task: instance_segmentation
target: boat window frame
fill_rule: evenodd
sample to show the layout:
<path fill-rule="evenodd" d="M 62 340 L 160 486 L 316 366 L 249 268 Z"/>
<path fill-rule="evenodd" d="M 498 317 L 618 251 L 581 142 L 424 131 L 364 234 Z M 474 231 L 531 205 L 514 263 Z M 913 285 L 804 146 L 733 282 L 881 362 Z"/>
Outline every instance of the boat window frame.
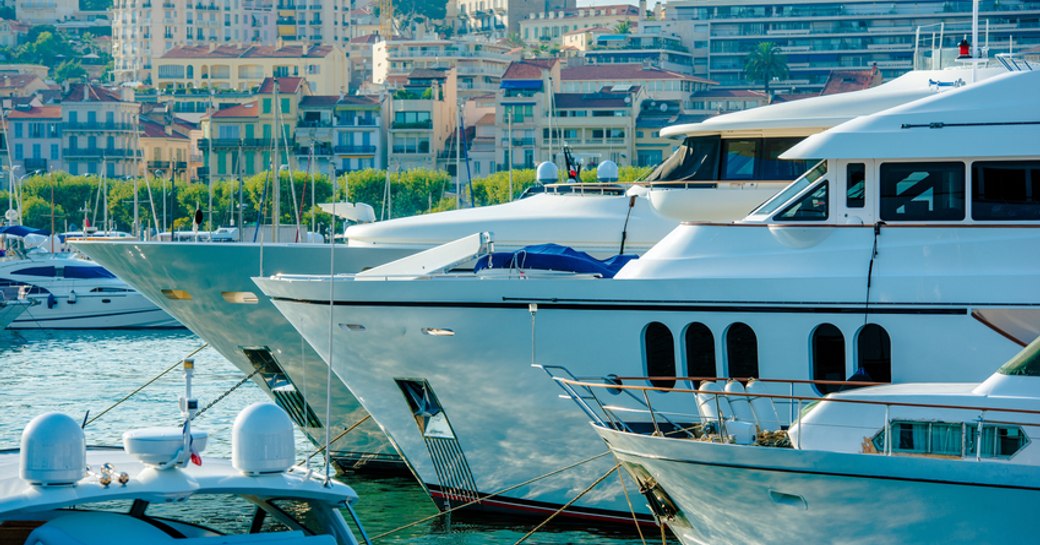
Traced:
<path fill-rule="evenodd" d="M 1035 222 L 1040 220 L 1040 191 L 1036 191 L 1032 197 L 1037 204 L 1036 208 L 1038 212 L 1031 217 L 1027 214 L 1016 217 L 1010 215 L 1003 217 L 997 217 L 991 213 L 986 217 L 979 217 L 978 210 L 990 210 L 994 207 L 1021 204 L 1030 204 L 1025 200 L 1018 202 L 1007 202 L 994 204 L 993 202 L 980 202 L 979 187 L 983 177 L 978 175 L 979 169 L 988 166 L 992 168 L 1008 167 L 1019 165 L 1033 168 L 1025 168 L 1026 184 L 1026 192 L 1031 181 L 1035 184 L 1040 184 L 1040 161 L 1032 160 L 977 160 L 970 162 L 967 168 L 969 179 L 969 184 L 966 197 L 970 211 L 969 216 L 973 222 Z M 1037 172 L 1036 176 L 1030 181 L 1030 171 Z"/>
<path fill-rule="evenodd" d="M 718 351 L 716 345 L 716 338 L 714 333 L 708 325 L 702 322 L 695 321 L 687 324 L 683 331 L 683 352 L 685 371 L 686 376 L 694 376 L 713 377 L 718 376 Z M 691 347 L 691 332 L 700 330 L 706 332 L 704 348 L 710 347 L 710 352 L 707 350 L 694 352 Z M 703 359 L 706 363 L 709 352 L 710 354 L 711 368 L 711 373 L 701 373 L 699 370 L 691 368 L 691 360 L 698 359 Z M 699 381 L 694 381 L 694 388 L 699 387 Z"/>
<path fill-rule="evenodd" d="M 655 320 L 647 323 L 642 329 L 641 336 L 644 366 L 647 377 L 677 377 L 677 366 L 675 344 L 675 336 L 668 325 L 660 321 Z M 669 380 L 647 380 L 650 385 L 657 388 L 674 388 L 676 383 L 675 379 Z M 657 372 L 656 365 L 658 356 L 662 357 L 667 368 L 671 370 L 671 374 L 662 374 Z M 662 341 L 653 343 L 653 351 L 651 347 L 650 329 L 660 329 L 662 334 L 666 334 L 666 339 L 663 335 L 660 339 L 654 338 L 655 341 Z M 651 363 L 653 359 L 655 369 L 651 371 Z"/>
<path fill-rule="evenodd" d="M 830 218 L 830 212 L 831 208 L 830 203 L 831 193 L 829 187 L 829 180 L 825 179 L 812 186 L 809 191 L 803 192 L 799 198 L 791 202 L 780 211 L 773 215 L 773 220 L 777 222 L 799 223 L 806 222 L 827 222 Z M 823 203 L 823 215 L 820 217 L 809 217 L 798 215 L 814 209 L 800 210 L 803 203 L 812 200 L 817 200 Z M 784 217 L 789 214 L 795 214 L 790 217 Z M 822 190 L 822 197 L 817 193 Z"/>
<path fill-rule="evenodd" d="M 831 380 L 842 381 L 847 375 L 847 365 L 848 359 L 846 351 L 846 341 L 845 336 L 841 329 L 833 323 L 826 322 L 818 325 L 813 329 L 810 335 L 810 347 L 811 375 L 814 380 Z M 838 334 L 835 339 L 841 347 L 840 356 L 840 371 L 835 379 L 820 375 L 819 356 L 817 342 L 821 337 L 821 331 L 828 332 L 829 328 Z M 838 384 L 814 384 L 813 387 L 820 396 L 842 390 L 842 386 Z M 834 364 L 834 369 L 826 369 L 833 372 L 838 366 Z"/>
<path fill-rule="evenodd" d="M 969 218 L 968 206 L 970 201 L 968 182 L 968 164 L 964 161 L 916 160 L 912 161 L 889 161 L 879 162 L 877 169 L 877 183 L 878 219 L 885 222 L 908 224 L 913 223 L 962 223 Z M 903 206 L 914 202 L 937 203 L 940 199 L 935 190 L 935 185 L 906 198 L 909 191 L 902 193 L 890 193 L 887 189 L 898 189 L 888 186 L 894 181 L 897 185 L 908 180 L 912 174 L 906 176 L 898 180 L 891 178 L 893 169 L 919 168 L 926 171 L 930 166 L 932 170 L 923 178 L 912 182 L 911 188 L 928 179 L 934 174 L 945 171 L 959 176 L 959 186 L 947 195 L 957 195 L 959 190 L 960 202 L 959 215 L 955 215 L 958 210 L 953 208 L 946 208 L 944 213 L 935 208 L 924 213 L 907 211 L 900 213 L 896 212 L 900 207 L 890 207 L 891 201 L 898 199 L 903 202 Z M 922 201 L 916 198 L 931 190 L 931 201 Z M 937 179 L 935 183 L 942 183 L 943 179 Z M 948 214 L 949 210 L 955 213 Z"/>
<path fill-rule="evenodd" d="M 750 213 L 749 217 L 769 217 L 787 203 L 800 197 L 802 193 L 811 189 L 818 181 L 827 179 L 828 169 L 828 160 L 821 160 L 775 195 Z"/>

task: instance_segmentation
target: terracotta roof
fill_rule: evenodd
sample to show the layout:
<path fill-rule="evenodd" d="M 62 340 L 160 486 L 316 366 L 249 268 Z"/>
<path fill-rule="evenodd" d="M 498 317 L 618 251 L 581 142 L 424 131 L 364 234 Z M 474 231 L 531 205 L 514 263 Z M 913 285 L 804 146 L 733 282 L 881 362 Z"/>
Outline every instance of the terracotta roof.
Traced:
<path fill-rule="evenodd" d="M 273 94 L 274 88 L 274 80 L 278 81 L 278 93 L 283 94 L 296 94 L 305 83 L 304 78 L 298 77 L 279 77 L 277 78 L 265 77 L 261 83 L 257 92 L 260 94 Z"/>
<path fill-rule="evenodd" d="M 315 108 L 330 107 L 334 105 L 339 101 L 340 97 L 335 95 L 323 95 L 319 96 L 308 96 L 302 97 L 299 106 L 302 108 L 310 107 Z"/>
<path fill-rule="evenodd" d="M 166 134 L 165 125 L 146 119 L 142 119 L 139 124 L 141 136 L 147 138 L 165 138 L 185 140 L 189 138 L 188 137 L 174 130 L 171 134 Z"/>
<path fill-rule="evenodd" d="M 61 110 L 60 106 L 34 106 L 27 110 L 17 109 L 12 110 L 7 113 L 7 117 L 11 119 L 61 119 Z"/>
<path fill-rule="evenodd" d="M 11 89 L 20 89 L 41 78 L 33 74 L 15 74 L 13 75 L 6 75 L 0 76 L 0 88 Z"/>
<path fill-rule="evenodd" d="M 866 89 L 880 84 L 882 80 L 882 75 L 875 64 L 872 68 L 860 70 L 832 70 L 823 89 L 820 94 L 826 95 Z"/>
<path fill-rule="evenodd" d="M 121 102 L 118 92 L 87 83 L 77 83 L 71 85 L 62 98 L 62 103 L 99 102 Z"/>
<path fill-rule="evenodd" d="M 631 107 L 631 98 L 629 93 L 556 93 L 554 98 L 556 109 Z"/>
<path fill-rule="evenodd" d="M 357 95 L 353 96 L 347 96 L 341 97 L 338 101 L 339 104 L 370 105 L 378 105 L 380 101 L 379 97 L 366 95 Z"/>
<path fill-rule="evenodd" d="M 379 36 L 375 33 L 363 36 L 351 38 L 350 43 L 365 43 L 369 44 L 379 42 Z"/>
<path fill-rule="evenodd" d="M 627 64 L 595 64 L 565 67 L 561 71 L 561 80 L 570 81 L 629 80 L 633 81 L 648 80 L 674 80 L 679 79 L 711 84 L 717 83 L 709 80 L 658 68 L 645 66 L 637 63 Z"/>
<path fill-rule="evenodd" d="M 766 98 L 764 92 L 752 90 L 723 90 L 713 90 L 699 91 L 691 94 L 691 98 L 700 98 L 704 97 L 711 98 L 745 98 L 764 99 Z"/>
<path fill-rule="evenodd" d="M 526 59 L 528 60 L 512 61 L 501 78 L 503 80 L 538 80 L 542 79 L 544 71 L 551 69 L 559 59 Z"/>
<path fill-rule="evenodd" d="M 324 45 L 305 46 L 301 45 L 289 45 L 281 47 L 262 46 L 248 45 L 250 46 L 222 45 L 212 49 L 208 46 L 182 46 L 174 48 L 162 55 L 162 59 L 189 59 L 196 58 L 200 59 L 215 58 L 321 58 L 329 56 L 333 50 L 332 46 Z"/>
<path fill-rule="evenodd" d="M 221 109 L 210 115 L 214 118 L 250 118 L 259 116 L 259 110 L 257 101 L 233 106 Z"/>

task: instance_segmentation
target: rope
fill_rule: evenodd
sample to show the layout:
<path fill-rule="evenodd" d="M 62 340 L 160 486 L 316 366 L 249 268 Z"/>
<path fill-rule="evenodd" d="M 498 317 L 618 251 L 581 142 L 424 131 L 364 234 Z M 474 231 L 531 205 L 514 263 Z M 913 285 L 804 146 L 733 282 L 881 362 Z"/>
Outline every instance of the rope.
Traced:
<path fill-rule="evenodd" d="M 623 477 L 623 471 L 617 470 L 618 478 L 632 517 L 636 529 L 642 544 L 646 545 L 646 541 L 637 517 Z M 620 466 L 620 460 L 618 462 Z"/>
<path fill-rule="evenodd" d="M 83 428 L 99 419 L 102 416 L 126 401 L 171 371 L 181 366 L 183 360 L 188 359 L 197 354 L 210 345 L 205 343 L 148 381 L 90 419 L 83 424 Z"/>
<path fill-rule="evenodd" d="M 457 510 L 462 509 L 527 485 L 574 468 L 607 455 L 609 455 L 609 450 L 598 454 L 538 476 L 528 480 L 498 491 L 478 499 L 439 512 L 435 514 L 372 537 L 371 541 L 375 541 L 385 537 L 451 513 Z"/>
<path fill-rule="evenodd" d="M 192 422 L 199 417 L 212 407 L 232 393 L 234 391 L 243 385 L 260 372 L 260 369 L 256 369 L 251 373 L 243 378 L 235 385 L 226 391 L 196 413 L 192 419 Z"/>
<path fill-rule="evenodd" d="M 302 465 L 310 461 L 315 456 L 325 451 L 331 443 L 334 443 L 352 431 L 365 422 L 372 418 L 370 414 L 369 414 L 344 430 L 335 437 L 328 441 L 327 444 L 322 446 L 318 449 L 310 454 L 301 462 L 297 465 Z"/>
<path fill-rule="evenodd" d="M 620 461 L 590 485 L 569 501 L 558 509 L 538 525 L 527 533 L 514 543 L 514 545 L 519 545 L 525 541 L 531 536 L 576 502 L 586 494 L 597 486 L 614 472 L 620 470 Z"/>

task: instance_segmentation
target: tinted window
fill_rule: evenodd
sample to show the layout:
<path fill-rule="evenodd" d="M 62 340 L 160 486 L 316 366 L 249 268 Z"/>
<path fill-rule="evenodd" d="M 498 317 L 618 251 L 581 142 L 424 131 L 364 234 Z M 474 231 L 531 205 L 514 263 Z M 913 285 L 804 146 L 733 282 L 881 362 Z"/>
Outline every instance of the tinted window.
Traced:
<path fill-rule="evenodd" d="M 674 338 L 667 326 L 659 322 L 653 322 L 648 324 L 644 332 L 644 347 L 647 375 L 651 377 L 676 377 L 676 370 L 674 344 Z M 669 380 L 650 380 L 651 386 L 667 388 L 674 387 L 675 379 Z"/>
<path fill-rule="evenodd" d="M 723 140 L 722 173 L 721 179 L 728 180 L 748 180 L 753 179 L 755 170 L 755 161 L 759 140 Z"/>
<path fill-rule="evenodd" d="M 875 324 L 868 324 L 860 330 L 857 339 L 857 356 L 860 371 L 865 372 L 867 376 L 858 378 L 866 381 L 879 382 L 891 382 L 891 343 L 889 335 L 883 328 Z"/>
<path fill-rule="evenodd" d="M 888 163 L 881 166 L 880 177 L 881 219 L 888 221 L 947 221 L 964 219 L 964 164 L 955 162 L 945 163 Z"/>
<path fill-rule="evenodd" d="M 852 163 L 847 165 L 846 182 L 847 191 L 846 200 L 846 206 L 849 208 L 863 208 L 865 205 L 865 164 L 861 163 Z"/>
<path fill-rule="evenodd" d="M 686 363 L 687 367 L 686 375 L 694 377 L 713 377 L 717 376 L 714 338 L 712 332 L 704 323 L 692 323 L 687 328 L 685 334 Z M 699 388 L 699 380 L 693 386 Z"/>
<path fill-rule="evenodd" d="M 767 138 L 762 141 L 762 151 L 758 166 L 758 174 L 755 179 L 766 180 L 792 180 L 798 177 L 810 167 L 811 163 L 806 160 L 780 160 L 778 156 L 800 142 L 802 138 Z"/>
<path fill-rule="evenodd" d="M 839 381 L 845 379 L 845 342 L 841 331 L 835 326 L 831 324 L 822 324 L 813 331 L 811 342 L 812 358 L 812 380 Z M 824 395 L 839 390 L 842 385 L 820 384 L 815 386 L 819 393 Z"/>
<path fill-rule="evenodd" d="M 728 370 L 728 376 L 735 378 L 759 378 L 757 346 L 757 337 L 754 332 L 746 323 L 735 323 L 730 326 L 726 334 L 726 343 Z"/>
<path fill-rule="evenodd" d="M 977 220 L 1040 220 L 1040 162 L 977 162 L 972 165 L 972 217 Z"/>
<path fill-rule="evenodd" d="M 828 182 L 824 181 L 817 187 L 790 205 L 783 211 L 774 219 L 788 221 L 825 221 L 828 217 Z"/>

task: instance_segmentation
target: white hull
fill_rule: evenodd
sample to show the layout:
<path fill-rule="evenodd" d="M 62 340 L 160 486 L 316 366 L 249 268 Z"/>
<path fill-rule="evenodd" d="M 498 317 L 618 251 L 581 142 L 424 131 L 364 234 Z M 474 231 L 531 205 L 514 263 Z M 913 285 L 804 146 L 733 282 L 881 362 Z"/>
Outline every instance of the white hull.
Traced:
<path fill-rule="evenodd" d="M 927 228 L 891 228 L 880 237 L 869 308 L 864 301 L 872 227 L 817 229 L 819 236 L 797 252 L 785 246 L 805 235 L 797 228 L 689 226 L 678 229 L 699 242 L 689 278 L 645 280 L 444 278 L 416 281 L 353 281 L 340 278 L 336 283 L 334 369 L 398 446 L 422 480 L 433 489 L 442 487 L 439 468 L 395 379 L 426 380 L 444 408 L 473 477 L 476 493 L 493 493 L 602 451 L 584 419 L 532 363 L 564 366 L 577 376 L 646 376 L 642 334 L 649 322 L 664 323 L 674 335 L 678 374 L 684 374 L 684 329 L 693 322 L 704 323 L 714 334 L 717 376 L 726 376 L 724 333 L 731 324 L 742 321 L 756 332 L 760 377 L 811 378 L 810 336 L 821 323 L 834 324 L 843 334 L 847 351 L 845 377 L 856 371 L 856 335 L 866 323 L 881 325 L 890 335 L 892 381 L 980 380 L 1021 347 L 971 315 L 974 308 L 999 308 L 1008 313 L 1040 305 L 1040 258 L 1023 254 L 1012 264 L 994 257 L 1039 244 L 1039 229 L 956 229 L 956 236 Z M 328 279 L 257 280 L 265 292 L 323 356 L 327 356 L 329 318 Z M 547 481 L 506 493 L 505 497 L 530 505 L 562 505 L 611 467 L 605 459 Z M 623 513 L 629 510 L 616 484 L 609 484 L 577 502 L 578 507 Z M 747 240 L 715 236 L 719 228 L 737 232 Z M 451 337 L 423 334 L 428 329 L 451 330 Z M 760 249 L 736 255 L 734 247 Z M 733 277 L 733 270 L 746 270 L 746 277 Z M 528 307 L 538 304 L 533 319 Z"/>
<path fill-rule="evenodd" d="M 267 347 L 323 426 L 325 419 L 327 366 L 256 287 L 250 277 L 260 272 L 261 247 L 253 244 L 105 242 L 77 243 L 77 247 L 133 286 L 202 338 L 244 373 L 251 374 L 256 369 L 242 348 Z M 342 463 L 378 466 L 383 464 L 400 465 L 399 457 L 375 422 L 368 420 L 334 443 L 331 451 Z M 329 249 L 328 245 L 266 244 L 262 251 L 265 275 L 280 272 L 324 272 L 329 268 Z M 331 402 L 332 438 L 367 415 L 338 378 L 334 378 Z M 336 269 L 356 271 L 403 256 L 409 252 L 392 249 L 349 249 L 336 247 Z M 256 304 L 237 304 L 224 299 L 224 292 L 252 293 L 258 295 Z M 306 435 L 316 444 L 324 444 L 324 429 L 320 426 L 302 426 Z M 191 295 L 191 299 L 169 299 L 162 291 L 170 289 L 181 290 Z M 269 396 L 274 397 L 268 382 L 258 374 L 255 381 Z"/>
<path fill-rule="evenodd" d="M 28 308 L 28 305 L 22 302 L 0 302 L 0 331 L 6 327 Z"/>
<path fill-rule="evenodd" d="M 682 512 L 667 524 L 684 545 L 702 544 L 727 545 L 787 543 L 882 544 L 902 545 L 943 543 L 973 545 L 984 543 L 1028 543 L 1037 540 L 1032 508 L 1040 498 L 1040 478 L 1034 466 L 950 459 L 854 454 L 731 445 L 629 434 L 595 427 L 615 455 L 628 468 L 651 475 Z"/>

